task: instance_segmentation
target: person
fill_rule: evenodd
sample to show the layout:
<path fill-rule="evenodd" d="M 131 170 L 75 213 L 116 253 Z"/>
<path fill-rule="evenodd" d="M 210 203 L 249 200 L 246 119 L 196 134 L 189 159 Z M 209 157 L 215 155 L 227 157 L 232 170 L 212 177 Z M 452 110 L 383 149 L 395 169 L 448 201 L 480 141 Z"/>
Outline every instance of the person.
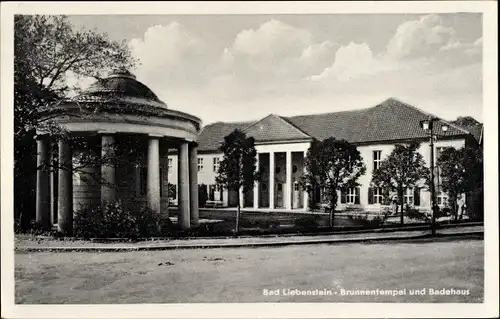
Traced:
<path fill-rule="evenodd" d="M 398 204 L 397 197 L 395 196 L 394 195 L 392 199 L 393 211 L 393 215 L 397 215 L 398 213 L 398 207 L 399 209 Z"/>
<path fill-rule="evenodd" d="M 457 209 L 457 216 L 459 220 L 461 220 L 463 216 L 463 214 L 465 207 L 465 197 L 462 193 L 458 198 L 457 203 L 458 208 Z"/>

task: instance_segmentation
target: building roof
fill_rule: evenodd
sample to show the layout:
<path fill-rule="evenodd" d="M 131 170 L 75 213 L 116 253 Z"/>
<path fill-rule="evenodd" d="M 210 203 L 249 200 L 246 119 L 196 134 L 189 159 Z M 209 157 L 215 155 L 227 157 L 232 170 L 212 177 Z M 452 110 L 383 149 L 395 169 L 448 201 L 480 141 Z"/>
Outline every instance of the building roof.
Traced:
<path fill-rule="evenodd" d="M 220 122 L 208 125 L 201 132 L 198 141 L 200 151 L 216 151 L 225 136 L 237 128 L 244 131 L 255 138 L 257 144 L 261 142 L 290 139 L 290 135 L 296 139 L 302 138 L 307 139 L 315 138 L 321 140 L 330 137 L 347 140 L 348 142 L 357 144 L 428 138 L 427 134 L 420 126 L 420 121 L 428 119 L 432 115 L 415 107 L 390 97 L 376 106 L 358 110 L 286 117 L 270 115 L 259 121 L 255 122 L 224 123 Z M 440 119 L 434 123 L 434 131 L 445 137 L 456 137 L 471 134 L 468 130 Z M 254 127 L 258 127 L 259 123 L 264 123 L 266 128 L 255 133 Z M 445 122 L 449 128 L 445 133 L 441 131 L 441 126 Z M 268 128 L 271 123 L 277 124 L 273 129 Z M 287 121 L 291 126 L 284 125 Z"/>
<path fill-rule="evenodd" d="M 128 105 L 147 106 L 151 106 L 163 108 L 167 109 L 167 105 L 157 97 L 155 93 L 145 85 L 137 80 L 133 74 L 124 69 L 117 69 L 111 73 L 108 77 L 98 80 L 80 94 L 72 99 L 77 102 L 108 102 L 124 103 Z"/>
<path fill-rule="evenodd" d="M 256 141 L 261 142 L 286 141 L 311 140 L 311 137 L 287 120 L 275 114 L 271 114 L 247 127 L 243 130 L 248 136 L 252 136 Z"/>
<path fill-rule="evenodd" d="M 223 122 L 217 122 L 211 124 L 204 127 L 197 140 L 199 146 L 198 149 L 200 151 L 213 151 L 218 150 L 225 137 L 226 136 L 236 129 L 243 130 L 255 122 L 231 122 L 227 123 Z"/>

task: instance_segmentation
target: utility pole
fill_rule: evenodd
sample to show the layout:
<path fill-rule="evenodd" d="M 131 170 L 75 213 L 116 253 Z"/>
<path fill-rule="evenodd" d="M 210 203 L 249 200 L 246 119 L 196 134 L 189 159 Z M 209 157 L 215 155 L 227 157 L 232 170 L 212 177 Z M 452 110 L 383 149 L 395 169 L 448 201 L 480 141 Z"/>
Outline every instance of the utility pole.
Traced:
<path fill-rule="evenodd" d="M 432 236 L 436 236 L 436 200 L 435 187 L 434 164 L 434 136 L 432 126 L 432 119 L 431 117 L 429 121 L 430 123 L 430 177 L 431 181 L 430 181 L 431 203 L 432 217 L 431 226 Z"/>
<path fill-rule="evenodd" d="M 433 123 L 440 120 L 430 115 L 427 120 L 420 121 L 420 124 L 423 129 L 430 137 L 430 182 L 431 204 L 431 209 L 432 213 L 431 220 L 431 228 L 432 236 L 436 236 L 436 219 L 437 211 L 439 208 L 436 202 L 435 176 L 434 151 L 434 139 L 436 135 L 433 129 Z M 448 125 L 445 123 L 441 123 L 441 129 L 445 134 L 448 129 Z"/>

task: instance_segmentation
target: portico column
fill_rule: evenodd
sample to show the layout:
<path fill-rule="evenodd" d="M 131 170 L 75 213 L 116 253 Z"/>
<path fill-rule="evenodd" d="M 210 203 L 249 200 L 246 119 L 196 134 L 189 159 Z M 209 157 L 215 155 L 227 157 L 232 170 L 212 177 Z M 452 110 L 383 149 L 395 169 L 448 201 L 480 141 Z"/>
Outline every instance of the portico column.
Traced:
<path fill-rule="evenodd" d="M 193 225 L 197 225 L 199 222 L 199 213 L 198 190 L 198 164 L 197 147 L 196 143 L 191 143 L 189 146 L 189 184 L 190 192 L 189 196 L 190 200 L 190 220 Z"/>
<path fill-rule="evenodd" d="M 285 200 L 285 209 L 291 210 L 292 208 L 292 197 L 291 193 L 292 187 L 292 155 L 291 151 L 287 151 L 286 154 L 286 171 Z"/>
<path fill-rule="evenodd" d="M 166 211 L 166 216 L 169 216 L 169 203 L 170 199 L 169 194 L 169 163 L 168 165 L 169 159 L 168 148 L 167 148 L 164 156 L 163 157 L 164 162 L 163 163 L 163 173 L 162 179 L 164 179 L 160 181 L 161 186 L 159 186 L 163 188 L 163 198 L 166 198 L 165 202 L 164 211 L 165 213 Z"/>
<path fill-rule="evenodd" d="M 50 215 L 50 183 L 49 166 L 49 145 L 48 138 L 46 135 L 37 136 L 37 171 L 36 194 L 36 222 L 41 224 L 44 230 L 49 230 L 51 226 Z"/>
<path fill-rule="evenodd" d="M 303 191 L 303 207 L 304 211 L 308 211 L 309 209 L 309 193 L 307 189 Z M 307 156 L 307 151 L 304 151 L 303 171 L 304 175 L 308 174 L 307 173 L 307 168 L 305 164 L 305 160 Z"/>
<path fill-rule="evenodd" d="M 185 230 L 190 228 L 190 198 L 189 193 L 190 189 L 189 184 L 189 158 L 188 143 L 184 142 L 179 146 L 178 155 L 178 222 L 181 228 Z"/>
<path fill-rule="evenodd" d="M 60 140 L 59 143 L 59 163 L 58 186 L 58 230 L 65 235 L 70 236 L 72 235 L 73 227 L 73 194 L 72 171 L 72 151 L 68 141 Z"/>
<path fill-rule="evenodd" d="M 149 136 L 148 140 L 147 177 L 147 193 L 148 205 L 152 210 L 158 214 L 160 213 L 160 173 L 159 150 L 159 136 Z"/>
<path fill-rule="evenodd" d="M 239 200 L 241 209 L 242 208 L 246 207 L 245 206 L 244 199 L 243 187 L 240 187 L 239 191 L 238 192 Z"/>
<path fill-rule="evenodd" d="M 254 182 L 253 201 L 253 207 L 254 209 L 258 209 L 259 207 L 259 183 L 257 180 Z M 259 166 L 259 155 L 257 152 L 256 159 L 256 167 L 257 171 L 260 171 Z"/>
<path fill-rule="evenodd" d="M 113 202 L 116 198 L 115 166 L 115 156 L 114 147 L 115 141 L 114 136 L 110 133 L 103 133 L 101 136 L 101 176 L 102 180 L 101 189 L 101 203 L 106 203 Z"/>
<path fill-rule="evenodd" d="M 275 175 L 274 153 L 275 152 L 270 152 L 269 155 L 269 209 L 274 209 L 274 203 L 275 203 L 274 199 Z"/>

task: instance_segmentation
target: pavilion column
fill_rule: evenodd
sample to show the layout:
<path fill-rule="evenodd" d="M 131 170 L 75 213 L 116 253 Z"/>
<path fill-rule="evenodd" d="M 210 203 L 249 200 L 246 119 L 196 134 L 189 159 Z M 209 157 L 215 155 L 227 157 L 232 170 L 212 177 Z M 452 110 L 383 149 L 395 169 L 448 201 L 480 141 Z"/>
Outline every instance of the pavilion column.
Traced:
<path fill-rule="evenodd" d="M 57 219 L 57 170 L 54 168 L 58 167 L 57 152 L 56 147 L 57 149 L 57 144 L 52 144 L 51 147 L 50 160 L 54 163 L 50 171 L 50 203 L 51 203 L 50 207 L 51 213 L 50 211 L 51 225 L 55 224 Z"/>
<path fill-rule="evenodd" d="M 275 157 L 274 152 L 270 152 L 269 155 L 269 209 L 274 209 L 275 205 L 274 197 L 275 181 L 275 163 L 274 165 Z"/>
<path fill-rule="evenodd" d="M 58 230 L 65 235 L 71 236 L 73 231 L 73 192 L 72 169 L 72 151 L 68 141 L 60 140 L 59 143 L 59 163 L 58 186 Z"/>
<path fill-rule="evenodd" d="M 189 187 L 190 191 L 189 195 L 190 203 L 190 218 L 191 224 L 196 225 L 199 223 L 199 213 L 198 190 L 198 165 L 197 146 L 194 142 L 189 145 Z"/>
<path fill-rule="evenodd" d="M 101 203 L 108 203 L 112 202 L 116 200 L 116 186 L 115 163 L 115 155 L 114 148 L 115 140 L 112 134 L 107 133 L 101 135 L 101 176 L 102 180 L 101 189 Z"/>
<path fill-rule="evenodd" d="M 285 197 L 285 209 L 290 210 L 292 209 L 292 155 L 291 151 L 287 151 L 286 154 L 286 177 L 285 194 L 284 199 Z"/>
<path fill-rule="evenodd" d="M 189 194 L 190 190 L 189 181 L 189 158 L 188 143 L 184 142 L 179 146 L 178 153 L 178 222 L 181 228 L 185 230 L 190 228 L 190 198 Z"/>
<path fill-rule="evenodd" d="M 253 207 L 254 209 L 258 209 L 259 207 L 259 181 L 256 180 L 254 183 L 253 198 Z M 256 167 L 257 171 L 260 171 L 259 166 L 259 155 L 257 152 L 256 159 Z"/>
<path fill-rule="evenodd" d="M 147 171 L 147 195 L 148 205 L 152 210 L 158 214 L 160 214 L 160 170 L 159 147 L 159 136 L 149 136 L 148 141 Z"/>
<path fill-rule="evenodd" d="M 50 165 L 49 156 L 49 143 L 47 135 L 41 135 L 37 137 L 37 171 L 36 194 L 36 222 L 41 224 L 44 230 L 49 230 L 51 226 L 50 213 L 50 184 L 49 163 Z"/>
<path fill-rule="evenodd" d="M 309 193 L 307 189 L 303 191 L 303 207 L 304 211 L 309 211 Z M 305 160 L 307 156 L 307 151 L 304 151 L 303 171 L 304 177 L 307 173 L 307 168 L 305 164 Z"/>

